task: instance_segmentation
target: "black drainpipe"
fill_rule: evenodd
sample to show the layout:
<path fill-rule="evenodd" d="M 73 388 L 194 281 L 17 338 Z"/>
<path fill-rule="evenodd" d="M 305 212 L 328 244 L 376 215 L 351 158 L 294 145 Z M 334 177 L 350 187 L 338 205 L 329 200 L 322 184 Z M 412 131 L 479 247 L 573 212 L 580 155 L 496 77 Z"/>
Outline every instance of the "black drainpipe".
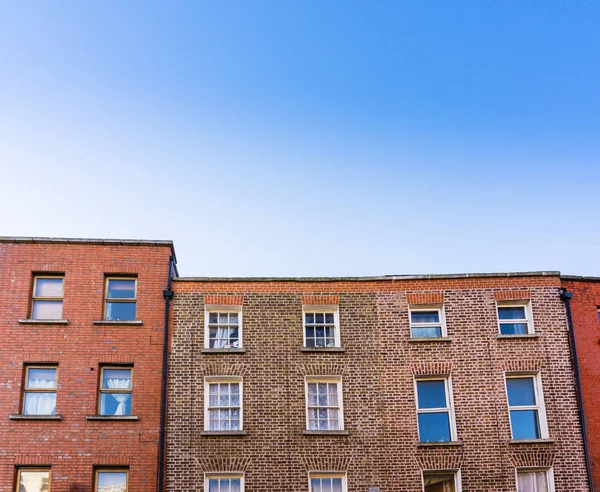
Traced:
<path fill-rule="evenodd" d="M 163 290 L 163 296 L 165 300 L 165 307 L 164 330 L 163 353 L 162 379 L 161 388 L 160 428 L 158 455 L 158 465 L 157 488 L 157 492 L 163 492 L 165 479 L 164 467 L 165 463 L 166 433 L 167 387 L 168 359 L 169 329 L 169 312 L 170 302 L 175 293 L 171 290 L 173 271 L 177 272 L 175 261 L 175 256 L 171 255 L 169 261 L 169 271 L 167 289 Z"/>
<path fill-rule="evenodd" d="M 588 484 L 590 492 L 594 492 L 594 486 L 592 478 L 588 448 L 586 425 L 583 403 L 577 353 L 576 346 L 576 341 L 573 326 L 572 314 L 570 304 L 573 294 L 562 287 L 560 291 L 561 300 L 565 303 L 566 309 L 570 340 L 570 344 L 572 355 L 576 386 L 580 422 L 582 431 L 584 452 L 586 465 Z"/>

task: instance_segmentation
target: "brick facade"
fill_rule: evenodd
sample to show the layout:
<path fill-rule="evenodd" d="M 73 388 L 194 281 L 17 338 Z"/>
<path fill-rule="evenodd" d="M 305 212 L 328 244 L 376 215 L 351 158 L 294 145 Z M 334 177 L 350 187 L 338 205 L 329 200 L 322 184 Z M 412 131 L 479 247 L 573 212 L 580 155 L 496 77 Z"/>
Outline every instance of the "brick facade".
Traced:
<path fill-rule="evenodd" d="M 600 279 L 592 279 L 569 277 L 564 277 L 562 286 L 573 293 L 571 304 L 574 331 L 575 335 L 585 416 L 592 475 L 596 491 L 600 489 L 600 322 L 598 312 L 600 308 Z"/>
<path fill-rule="evenodd" d="M 129 471 L 129 490 L 133 492 L 156 491 L 157 461 L 164 320 L 164 300 L 161 291 L 166 287 L 172 246 L 171 242 L 99 242 L 70 240 L 42 242 L 2 239 L 0 243 L 0 290 L 0 329 L 2 344 L 0 357 L 0 492 L 14 492 L 17 466 L 36 466 L 51 467 L 51 492 L 88 492 L 92 490 L 94 466 L 127 467 Z M 24 369 L 27 363 L 57 364 L 58 368 L 56 411 L 63 420 L 10 420 L 9 416 L 20 415 Z M 139 417 L 137 421 L 126 420 L 96 421 L 86 418 L 97 414 L 99 370 L 103 364 L 125 364 L 133 367 L 132 415 Z M 143 324 L 93 324 L 103 318 L 104 274 L 126 274 L 137 277 L 137 317 Z M 33 273 L 64 273 L 63 319 L 69 324 L 30 324 L 18 321 L 29 319 Z"/>
<path fill-rule="evenodd" d="M 520 275 L 363 280 L 345 279 L 325 281 L 176 279 L 172 318 L 173 336 L 170 356 L 167 470 L 167 490 L 202 490 L 205 472 L 244 472 L 246 492 L 307 491 L 309 471 L 346 471 L 349 492 L 370 490 L 415 492 L 422 490 L 421 470 L 460 470 L 463 491 L 515 491 L 515 468 L 552 468 L 556 491 L 588 491 L 564 307 L 559 295 L 561 281 L 557 275 Z M 415 398 L 415 377 L 450 376 L 456 424 L 456 441 L 448 445 L 419 445 Z M 504 373 L 540 374 L 544 397 L 549 439 L 532 442 L 512 442 Z M 226 376 L 243 380 L 243 432 L 232 435 L 216 435 L 204 432 L 205 377 Z M 334 376 L 342 379 L 344 431 L 333 434 L 306 433 L 305 377 Z M 242 305 L 243 349 L 227 352 L 205 350 L 205 304 Z M 303 351 L 303 305 L 329 305 L 335 302 L 339 307 L 342 350 Z M 448 337 L 434 341 L 410 340 L 408 304 L 444 304 Z M 500 337 L 495 303 L 530 300 L 536 334 L 520 337 Z"/>

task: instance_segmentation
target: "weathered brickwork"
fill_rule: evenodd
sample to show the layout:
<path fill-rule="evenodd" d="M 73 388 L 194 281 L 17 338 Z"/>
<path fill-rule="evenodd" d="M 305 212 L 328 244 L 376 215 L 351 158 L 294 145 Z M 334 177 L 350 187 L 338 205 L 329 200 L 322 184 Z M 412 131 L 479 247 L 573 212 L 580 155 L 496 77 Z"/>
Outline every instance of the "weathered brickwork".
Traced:
<path fill-rule="evenodd" d="M 463 491 L 515 491 L 515 467 L 552 468 L 557 491 L 588 491 L 569 349 L 564 306 L 559 296 L 560 277 L 548 276 L 483 277 L 393 280 L 291 281 L 228 281 L 180 279 L 174 283 L 173 335 L 170 358 L 167 470 L 168 490 L 201 490 L 205 472 L 244 472 L 246 492 L 308 491 L 308 471 L 347 471 L 349 492 L 367 491 L 373 486 L 383 491 L 421 491 L 421 470 L 460 470 Z M 419 445 L 415 398 L 415 376 L 448 376 L 451 380 L 458 442 L 448 445 Z M 504 373 L 540 373 L 550 439 L 531 443 L 512 443 Z M 208 376 L 234 376 L 243 379 L 244 434 L 225 436 L 204 435 L 204 378 Z M 306 435 L 305 381 L 306 376 L 336 376 L 342 379 L 345 432 L 337 435 Z M 204 349 L 204 306 L 208 299 L 237 297 L 242 303 L 243 351 L 211 353 Z M 339 304 L 342 351 L 304 351 L 302 304 L 329 304 L 332 298 Z M 435 341 L 410 340 L 408 304 L 444 303 L 448 338 Z M 531 300 L 535 336 L 513 338 L 499 337 L 496 302 Z"/>
<path fill-rule="evenodd" d="M 600 308 L 600 279 L 563 279 L 563 287 L 574 294 L 571 303 L 573 323 L 576 342 L 582 392 L 586 422 L 586 426 L 590 459 L 595 489 L 600 491 L 600 322 L 598 312 Z"/>
<path fill-rule="evenodd" d="M 2 343 L 0 357 L 0 492 L 15 492 L 16 467 L 26 465 L 51 467 L 51 492 L 90 492 L 93 486 L 93 470 L 95 466 L 129 467 L 129 492 L 146 492 L 156 490 L 164 316 L 162 290 L 166 288 L 171 250 L 170 244 L 137 246 L 65 243 L 58 242 L 37 244 L 2 240 L 0 244 L 0 328 Z M 26 363 L 52 363 L 58 366 L 56 412 L 63 420 L 10 420 L 8 416 L 20 414 L 24 369 Z M 97 414 L 99 367 L 103 364 L 127 364 L 133 366 L 132 414 L 139 417 L 139 421 L 90 421 L 85 417 Z M 137 317 L 143 325 L 97 325 L 94 321 L 103 319 L 104 274 L 127 274 L 137 276 Z M 29 317 L 33 273 L 64 273 L 63 317 L 69 324 L 27 324 L 18 322 Z"/>

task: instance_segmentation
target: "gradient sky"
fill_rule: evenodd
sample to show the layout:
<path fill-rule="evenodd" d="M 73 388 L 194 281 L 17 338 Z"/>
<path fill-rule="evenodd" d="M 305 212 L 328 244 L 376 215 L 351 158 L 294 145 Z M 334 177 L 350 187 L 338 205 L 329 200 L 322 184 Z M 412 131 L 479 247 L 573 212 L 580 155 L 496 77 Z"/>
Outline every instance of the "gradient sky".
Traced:
<path fill-rule="evenodd" d="M 182 276 L 311 276 L 545 270 L 600 276 L 600 2 L 593 0 L 381 0 L 93 1 L 0 1 L 0 235 L 174 239 Z"/>

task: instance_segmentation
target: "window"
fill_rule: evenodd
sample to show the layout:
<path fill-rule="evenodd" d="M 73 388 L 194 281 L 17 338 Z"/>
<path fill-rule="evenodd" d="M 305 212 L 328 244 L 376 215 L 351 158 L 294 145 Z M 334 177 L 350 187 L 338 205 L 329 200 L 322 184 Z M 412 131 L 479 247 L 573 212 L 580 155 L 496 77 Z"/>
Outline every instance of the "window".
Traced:
<path fill-rule="evenodd" d="M 342 400 L 341 378 L 336 377 L 312 378 L 306 378 L 307 430 L 331 431 L 344 430 Z"/>
<path fill-rule="evenodd" d="M 128 470 L 124 469 L 97 469 L 95 475 L 95 487 L 94 492 L 127 492 L 128 488 Z"/>
<path fill-rule="evenodd" d="M 242 378 L 235 378 L 217 377 L 215 378 L 206 378 L 205 383 L 205 431 L 239 431 L 243 429 L 242 408 Z"/>
<path fill-rule="evenodd" d="M 434 307 L 430 306 L 421 308 L 411 307 L 409 311 L 410 318 L 411 338 L 437 338 L 446 336 L 446 330 L 444 313 L 442 307 Z"/>
<path fill-rule="evenodd" d="M 518 492 L 550 492 L 554 491 L 553 479 L 551 470 L 529 469 L 517 469 L 517 486 Z"/>
<path fill-rule="evenodd" d="M 450 382 L 448 378 L 440 379 L 422 379 L 416 381 L 418 424 L 419 442 L 449 442 L 455 440 L 455 434 L 453 414 L 450 395 Z"/>
<path fill-rule="evenodd" d="M 136 301 L 137 279 L 133 278 L 115 278 L 107 277 L 105 291 L 105 320 L 114 321 L 128 321 L 136 319 Z"/>
<path fill-rule="evenodd" d="M 424 492 L 456 492 L 460 491 L 460 484 L 458 472 L 450 471 L 423 471 L 423 487 Z"/>
<path fill-rule="evenodd" d="M 512 438 L 516 440 L 525 439 L 538 439 L 548 437 L 545 418 L 539 375 L 506 375 L 506 383 Z"/>
<path fill-rule="evenodd" d="M 339 314 L 337 306 L 304 306 L 303 310 L 304 320 L 304 346 L 308 348 L 323 347 L 340 347 L 339 318 Z"/>
<path fill-rule="evenodd" d="M 505 305 L 499 304 L 497 307 L 498 318 L 500 334 L 505 335 L 517 335 L 533 333 L 533 327 L 531 320 L 530 303 L 525 304 L 513 305 Z"/>
<path fill-rule="evenodd" d="M 50 479 L 51 475 L 50 468 L 18 468 L 17 471 L 16 492 L 50 492 Z"/>
<path fill-rule="evenodd" d="M 209 474 L 205 474 L 205 484 L 204 488 L 205 492 L 243 492 L 244 488 L 244 478 L 242 473 L 211 473 Z"/>
<path fill-rule="evenodd" d="M 132 367 L 101 367 L 101 375 L 99 405 L 99 415 L 108 416 L 127 416 L 131 415 L 132 405 Z"/>
<path fill-rule="evenodd" d="M 49 366 L 25 366 L 25 378 L 22 413 L 25 415 L 54 415 L 56 407 L 57 373 L 57 367 Z"/>
<path fill-rule="evenodd" d="M 60 276 L 35 276 L 34 278 L 32 299 L 31 318 L 39 320 L 58 320 L 62 319 L 63 296 L 63 285 L 64 277 Z"/>
<path fill-rule="evenodd" d="M 347 492 L 347 482 L 346 473 L 331 473 L 311 472 L 309 475 L 309 492 Z"/>
<path fill-rule="evenodd" d="M 230 308 L 221 306 L 219 307 L 207 308 L 205 312 L 205 348 L 216 349 L 242 348 L 241 329 L 241 307 Z"/>

